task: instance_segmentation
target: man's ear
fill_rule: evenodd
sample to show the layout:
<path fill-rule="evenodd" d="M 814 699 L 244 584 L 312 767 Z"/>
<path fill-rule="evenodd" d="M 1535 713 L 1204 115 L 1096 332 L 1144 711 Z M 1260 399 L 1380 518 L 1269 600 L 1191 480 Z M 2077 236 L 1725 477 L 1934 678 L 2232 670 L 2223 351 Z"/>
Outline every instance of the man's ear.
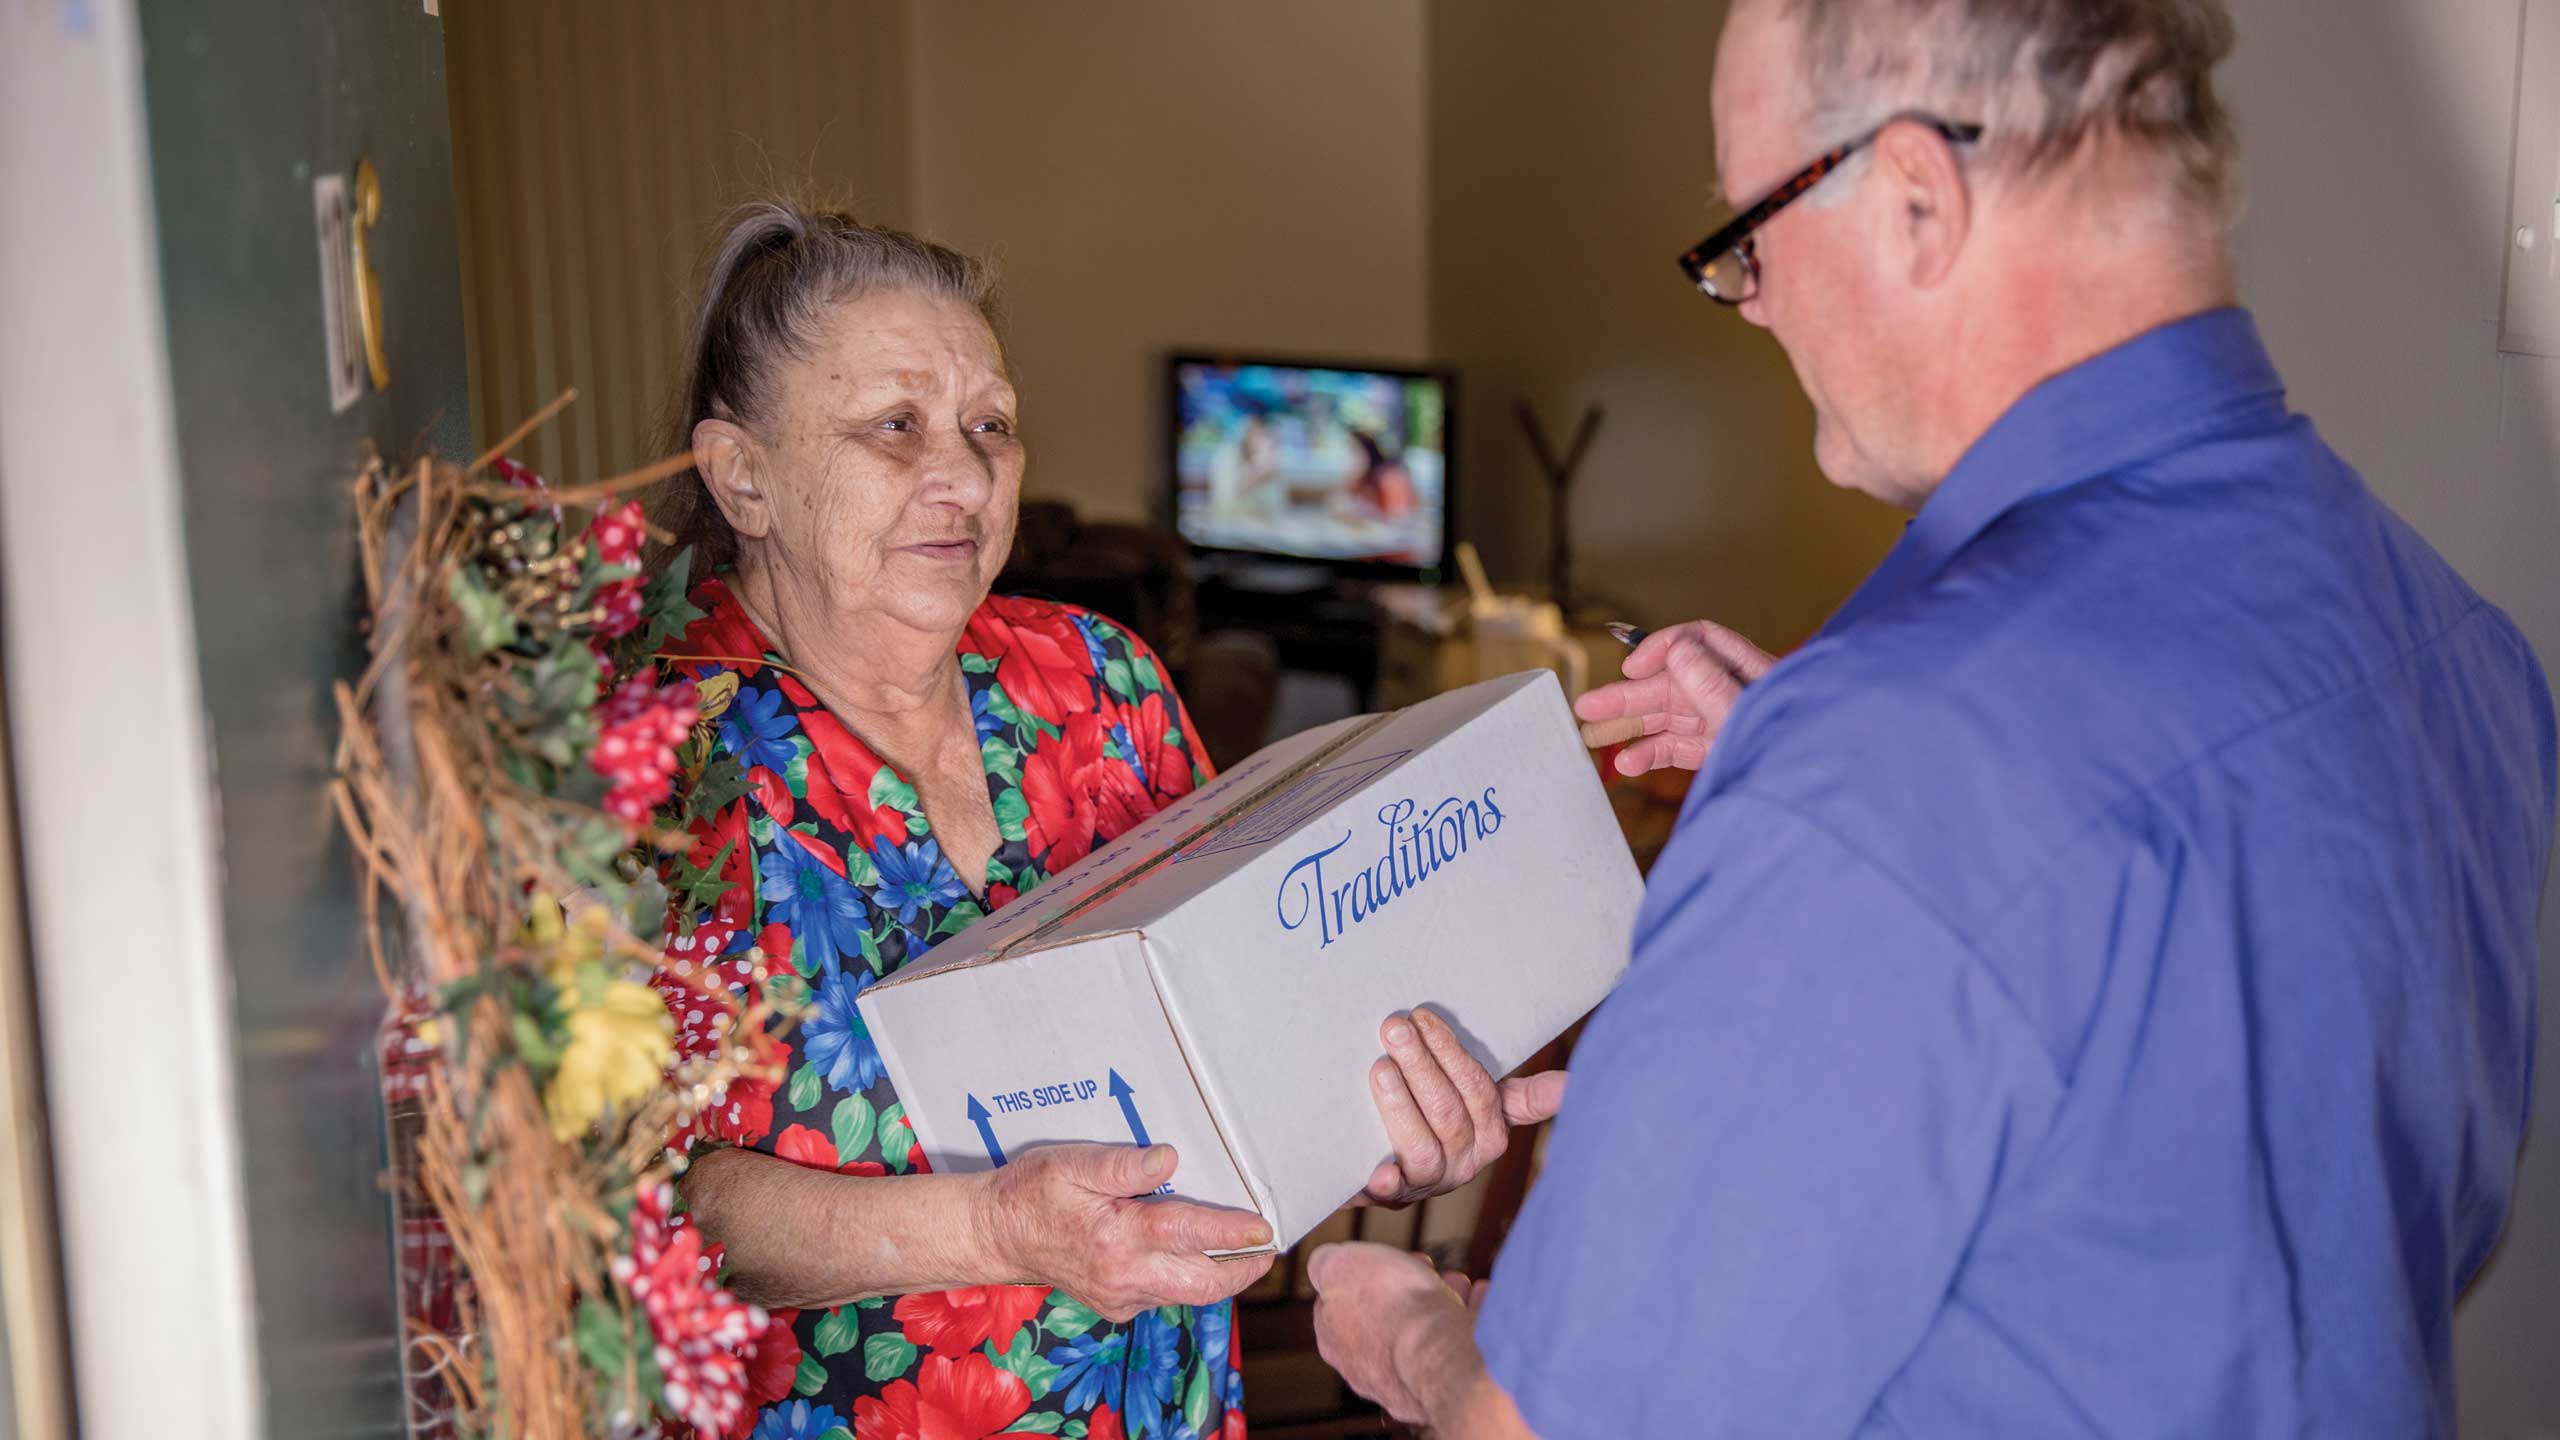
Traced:
<path fill-rule="evenodd" d="M 761 540 L 769 534 L 773 522 L 772 507 L 758 476 L 758 454 L 752 438 L 736 423 L 726 418 L 707 418 L 697 423 L 691 437 L 695 465 L 716 505 L 740 538 Z"/>
<path fill-rule="evenodd" d="M 1887 223 L 1903 247 L 1909 283 L 1920 290 L 1934 288 L 1951 273 L 1969 238 L 1972 218 L 1972 191 L 1950 141 L 1926 123 L 1907 120 L 1889 124 L 1874 142 L 1875 164 L 1895 210 Z"/>

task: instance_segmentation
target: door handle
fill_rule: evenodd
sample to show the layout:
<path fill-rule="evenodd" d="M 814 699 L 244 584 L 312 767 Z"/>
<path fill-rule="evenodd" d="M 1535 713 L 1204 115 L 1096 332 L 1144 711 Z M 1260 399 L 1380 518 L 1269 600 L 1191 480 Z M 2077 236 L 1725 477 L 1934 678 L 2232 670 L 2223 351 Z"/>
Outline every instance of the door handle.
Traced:
<path fill-rule="evenodd" d="M 379 220 L 382 203 L 379 176 L 370 158 L 360 160 L 355 179 L 355 203 L 352 230 L 358 310 L 364 349 L 372 383 L 377 392 L 387 390 L 390 380 L 384 337 L 380 286 L 371 255 L 371 234 Z"/>

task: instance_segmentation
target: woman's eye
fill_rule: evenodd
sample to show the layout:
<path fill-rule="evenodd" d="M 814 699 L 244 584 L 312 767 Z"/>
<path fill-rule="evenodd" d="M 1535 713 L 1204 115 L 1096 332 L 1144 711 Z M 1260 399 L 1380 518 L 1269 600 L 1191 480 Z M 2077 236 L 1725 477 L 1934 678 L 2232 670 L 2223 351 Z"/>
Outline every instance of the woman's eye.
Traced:
<path fill-rule="evenodd" d="M 916 428 L 915 423 L 911 417 L 898 416 L 886 419 L 880 422 L 883 428 L 902 433 L 909 432 Z"/>
<path fill-rule="evenodd" d="M 1012 434 L 1012 426 L 1009 421 L 997 418 L 991 418 L 977 422 L 972 428 L 979 433 Z"/>

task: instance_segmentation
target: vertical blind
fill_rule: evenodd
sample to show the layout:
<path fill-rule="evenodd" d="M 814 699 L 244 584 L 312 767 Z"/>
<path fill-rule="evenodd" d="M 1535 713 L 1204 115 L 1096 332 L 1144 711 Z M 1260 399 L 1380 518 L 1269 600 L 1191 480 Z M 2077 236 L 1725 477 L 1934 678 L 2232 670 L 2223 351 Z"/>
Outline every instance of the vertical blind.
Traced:
<path fill-rule="evenodd" d="M 597 478 L 656 459 L 701 262 L 727 209 L 776 189 L 850 206 L 867 220 L 910 224 L 905 0 L 533 0 L 443 0 L 473 419 L 480 445 L 492 443 L 569 387 L 581 396 L 568 412 L 517 448 L 517 457 L 565 483 Z"/>

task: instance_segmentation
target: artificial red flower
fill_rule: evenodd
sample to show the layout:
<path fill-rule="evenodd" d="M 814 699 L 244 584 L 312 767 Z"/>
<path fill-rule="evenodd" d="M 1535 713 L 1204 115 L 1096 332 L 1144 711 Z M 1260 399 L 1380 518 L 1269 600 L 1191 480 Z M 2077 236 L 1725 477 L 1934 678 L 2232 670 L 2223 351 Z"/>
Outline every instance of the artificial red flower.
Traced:
<path fill-rule="evenodd" d="M 753 1432 L 760 1409 L 792 1395 L 803 1353 L 794 1330 L 800 1311 L 793 1309 L 772 1311 L 767 1332 L 740 1351 L 746 1372 L 747 1404 L 740 1419 L 728 1433 L 728 1440 L 745 1440 Z"/>
<path fill-rule="evenodd" d="M 676 746 L 686 739 L 699 713 L 698 694 L 690 679 L 659 684 L 651 673 L 640 673 L 629 677 L 605 699 L 598 714 L 599 736 L 589 758 L 590 766 L 611 784 L 602 808 L 636 831 L 671 794 Z"/>
<path fill-rule="evenodd" d="M 614 1260 L 611 1272 L 640 1306 L 653 1338 L 665 1409 L 702 1433 L 725 1435 L 748 1412 L 746 1367 L 738 1352 L 767 1333 L 771 1321 L 763 1310 L 739 1301 L 712 1278 L 712 1267 L 695 1228 L 670 1219 L 671 1188 L 660 1184 L 639 1191 L 630 1223 L 630 1251 Z"/>
<path fill-rule="evenodd" d="M 1000 1349 L 1027 1323 L 1038 1314 L 1050 1291 L 1044 1286 L 988 1285 L 962 1289 L 906 1295 L 897 1301 L 893 1313 L 911 1344 L 938 1354 L 962 1355 L 994 1340 Z"/>
<path fill-rule="evenodd" d="M 838 1156 L 832 1140 L 809 1126 L 794 1124 L 785 1128 L 777 1139 L 773 1153 L 779 1158 L 808 1167 L 833 1170 L 838 1164 Z"/>
<path fill-rule="evenodd" d="M 912 1380 L 900 1379 L 887 1386 L 878 1397 L 864 1396 L 855 1399 L 855 1433 L 858 1440 L 983 1440 L 1001 1433 L 1028 1410 L 1031 1397 L 1021 1379 L 994 1366 L 983 1354 L 973 1353 L 954 1359 L 936 1355 L 925 1357 Z M 1121 1440 L 1115 1429 L 1109 1440 Z"/>

